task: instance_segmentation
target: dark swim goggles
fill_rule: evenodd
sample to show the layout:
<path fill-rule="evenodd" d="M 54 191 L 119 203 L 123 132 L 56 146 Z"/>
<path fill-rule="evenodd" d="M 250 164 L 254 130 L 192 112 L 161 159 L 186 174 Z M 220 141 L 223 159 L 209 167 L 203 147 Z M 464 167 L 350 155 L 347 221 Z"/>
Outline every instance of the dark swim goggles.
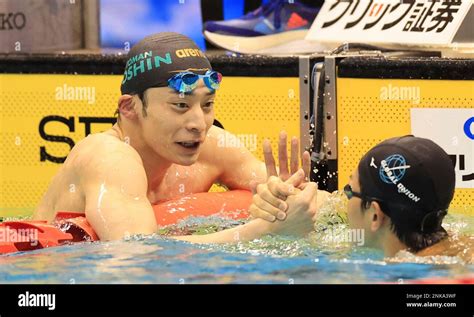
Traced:
<path fill-rule="evenodd" d="M 378 198 L 365 195 L 359 192 L 357 192 L 353 191 L 351 186 L 350 184 L 346 184 L 343 189 L 344 193 L 349 200 L 355 197 L 365 200 L 370 201 L 376 201 L 380 203 L 382 202 L 383 204 L 384 200 Z"/>
<path fill-rule="evenodd" d="M 202 78 L 206 86 L 213 92 L 219 88 L 222 76 L 218 71 L 209 70 L 203 75 L 196 74 L 188 71 L 179 73 L 175 75 L 168 80 L 168 87 L 169 87 L 180 93 L 187 93 L 193 91 L 197 87 L 198 79 Z"/>

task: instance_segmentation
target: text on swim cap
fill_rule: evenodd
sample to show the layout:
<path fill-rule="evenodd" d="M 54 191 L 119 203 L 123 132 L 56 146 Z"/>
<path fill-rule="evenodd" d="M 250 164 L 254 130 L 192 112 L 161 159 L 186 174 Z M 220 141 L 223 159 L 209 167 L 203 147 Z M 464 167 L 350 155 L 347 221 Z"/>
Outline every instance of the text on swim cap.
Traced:
<path fill-rule="evenodd" d="M 384 160 L 381 161 L 381 166 L 383 169 L 386 175 L 390 180 L 393 184 L 397 184 L 398 180 L 399 180 L 390 169 L 386 161 Z"/>
<path fill-rule="evenodd" d="M 417 202 L 421 199 L 418 197 L 408 189 L 401 183 L 400 182 L 397 186 L 399 194 L 400 193 L 402 193 L 406 195 L 407 197 L 415 202 Z"/>
<path fill-rule="evenodd" d="M 164 58 L 158 55 L 154 56 L 152 50 L 147 52 L 138 54 L 132 57 L 127 61 L 126 68 L 124 74 L 124 78 L 122 84 L 136 77 L 138 74 L 155 69 L 160 67 L 161 63 L 172 64 L 172 61 L 170 53 L 166 53 Z"/>
<path fill-rule="evenodd" d="M 198 49 L 190 48 L 186 48 L 184 49 L 180 49 L 175 51 L 175 53 L 178 58 L 193 57 L 197 56 L 202 57 L 206 57 L 202 51 Z"/>

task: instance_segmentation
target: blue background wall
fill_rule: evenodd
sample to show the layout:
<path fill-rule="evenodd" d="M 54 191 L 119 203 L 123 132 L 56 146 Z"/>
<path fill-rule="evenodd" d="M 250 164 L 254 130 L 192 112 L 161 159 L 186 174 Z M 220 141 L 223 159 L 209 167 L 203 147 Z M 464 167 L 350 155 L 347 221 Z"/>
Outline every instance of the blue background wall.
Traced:
<path fill-rule="evenodd" d="M 100 0 L 100 7 L 101 42 L 103 47 L 124 48 L 125 42 L 129 42 L 132 45 L 147 35 L 158 32 L 168 31 L 172 31 L 184 34 L 192 38 L 198 44 L 201 49 L 205 49 L 205 42 L 202 33 L 203 22 L 201 15 L 201 5 L 200 0 L 180 0 L 162 0 Z M 223 1 L 223 7 L 224 19 L 238 18 L 244 14 L 244 0 L 215 0 L 218 1 Z M 264 4 L 270 0 L 263 0 Z"/>

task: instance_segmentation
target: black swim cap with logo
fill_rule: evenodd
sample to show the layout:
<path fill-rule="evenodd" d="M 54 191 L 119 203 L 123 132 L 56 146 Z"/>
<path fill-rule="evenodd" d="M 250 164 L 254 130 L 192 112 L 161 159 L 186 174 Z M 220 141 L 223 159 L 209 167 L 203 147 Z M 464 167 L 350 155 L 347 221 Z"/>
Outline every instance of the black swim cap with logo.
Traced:
<path fill-rule="evenodd" d="M 358 168 L 360 182 L 362 194 L 391 204 L 406 206 L 420 213 L 415 218 L 421 221 L 428 213 L 446 211 L 454 195 L 455 180 L 454 164 L 446 152 L 439 146 L 431 140 L 408 135 L 401 137 L 391 138 L 380 143 L 367 152 L 360 162 Z"/>
<path fill-rule="evenodd" d="M 168 84 L 168 79 L 174 75 L 181 72 L 188 71 L 202 75 L 212 68 L 206 56 L 191 39 L 181 34 L 172 32 L 164 32 L 151 35 L 146 37 L 132 47 L 128 54 L 128 59 L 126 63 L 121 89 L 121 94 L 135 94 L 144 92 L 147 89 L 153 87 L 166 87 Z"/>

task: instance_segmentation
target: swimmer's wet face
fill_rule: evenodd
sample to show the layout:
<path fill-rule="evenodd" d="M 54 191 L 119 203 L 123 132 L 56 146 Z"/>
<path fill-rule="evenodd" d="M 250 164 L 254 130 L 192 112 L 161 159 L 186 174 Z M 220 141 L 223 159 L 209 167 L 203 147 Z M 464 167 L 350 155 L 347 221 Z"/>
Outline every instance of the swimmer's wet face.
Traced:
<path fill-rule="evenodd" d="M 130 144 L 146 156 L 159 156 L 152 159 L 156 165 L 156 160 L 161 158 L 168 162 L 184 165 L 191 165 L 196 161 L 207 133 L 214 120 L 213 104 L 215 91 L 219 86 L 221 75 L 213 70 L 206 56 L 191 39 L 181 34 L 170 32 L 164 32 L 148 36 L 133 46 L 128 55 L 121 87 L 122 95 L 119 100 L 119 123 L 123 133 L 130 134 Z M 129 101 L 133 97 L 133 104 Z"/>
<path fill-rule="evenodd" d="M 170 162 L 182 165 L 190 165 L 196 162 L 208 131 L 214 120 L 214 104 L 215 92 L 210 91 L 201 79 L 193 91 L 186 94 L 181 94 L 167 87 L 153 88 L 147 89 L 143 96 L 146 106 L 145 112 L 140 110 L 144 109 L 142 101 L 135 94 L 134 99 L 138 106 L 137 112 L 137 123 L 136 128 L 140 130 L 140 136 L 146 146 L 159 156 Z"/>
<path fill-rule="evenodd" d="M 370 206 L 369 210 L 363 210 L 362 202 L 362 198 L 355 194 L 348 200 L 347 211 L 349 228 L 354 229 L 360 229 L 364 231 L 365 246 L 375 246 L 377 241 L 377 235 L 371 228 L 373 218 L 375 213 L 374 206 Z M 352 188 L 350 189 L 355 193 L 361 193 L 358 171 L 356 170 L 351 174 L 348 185 Z"/>

